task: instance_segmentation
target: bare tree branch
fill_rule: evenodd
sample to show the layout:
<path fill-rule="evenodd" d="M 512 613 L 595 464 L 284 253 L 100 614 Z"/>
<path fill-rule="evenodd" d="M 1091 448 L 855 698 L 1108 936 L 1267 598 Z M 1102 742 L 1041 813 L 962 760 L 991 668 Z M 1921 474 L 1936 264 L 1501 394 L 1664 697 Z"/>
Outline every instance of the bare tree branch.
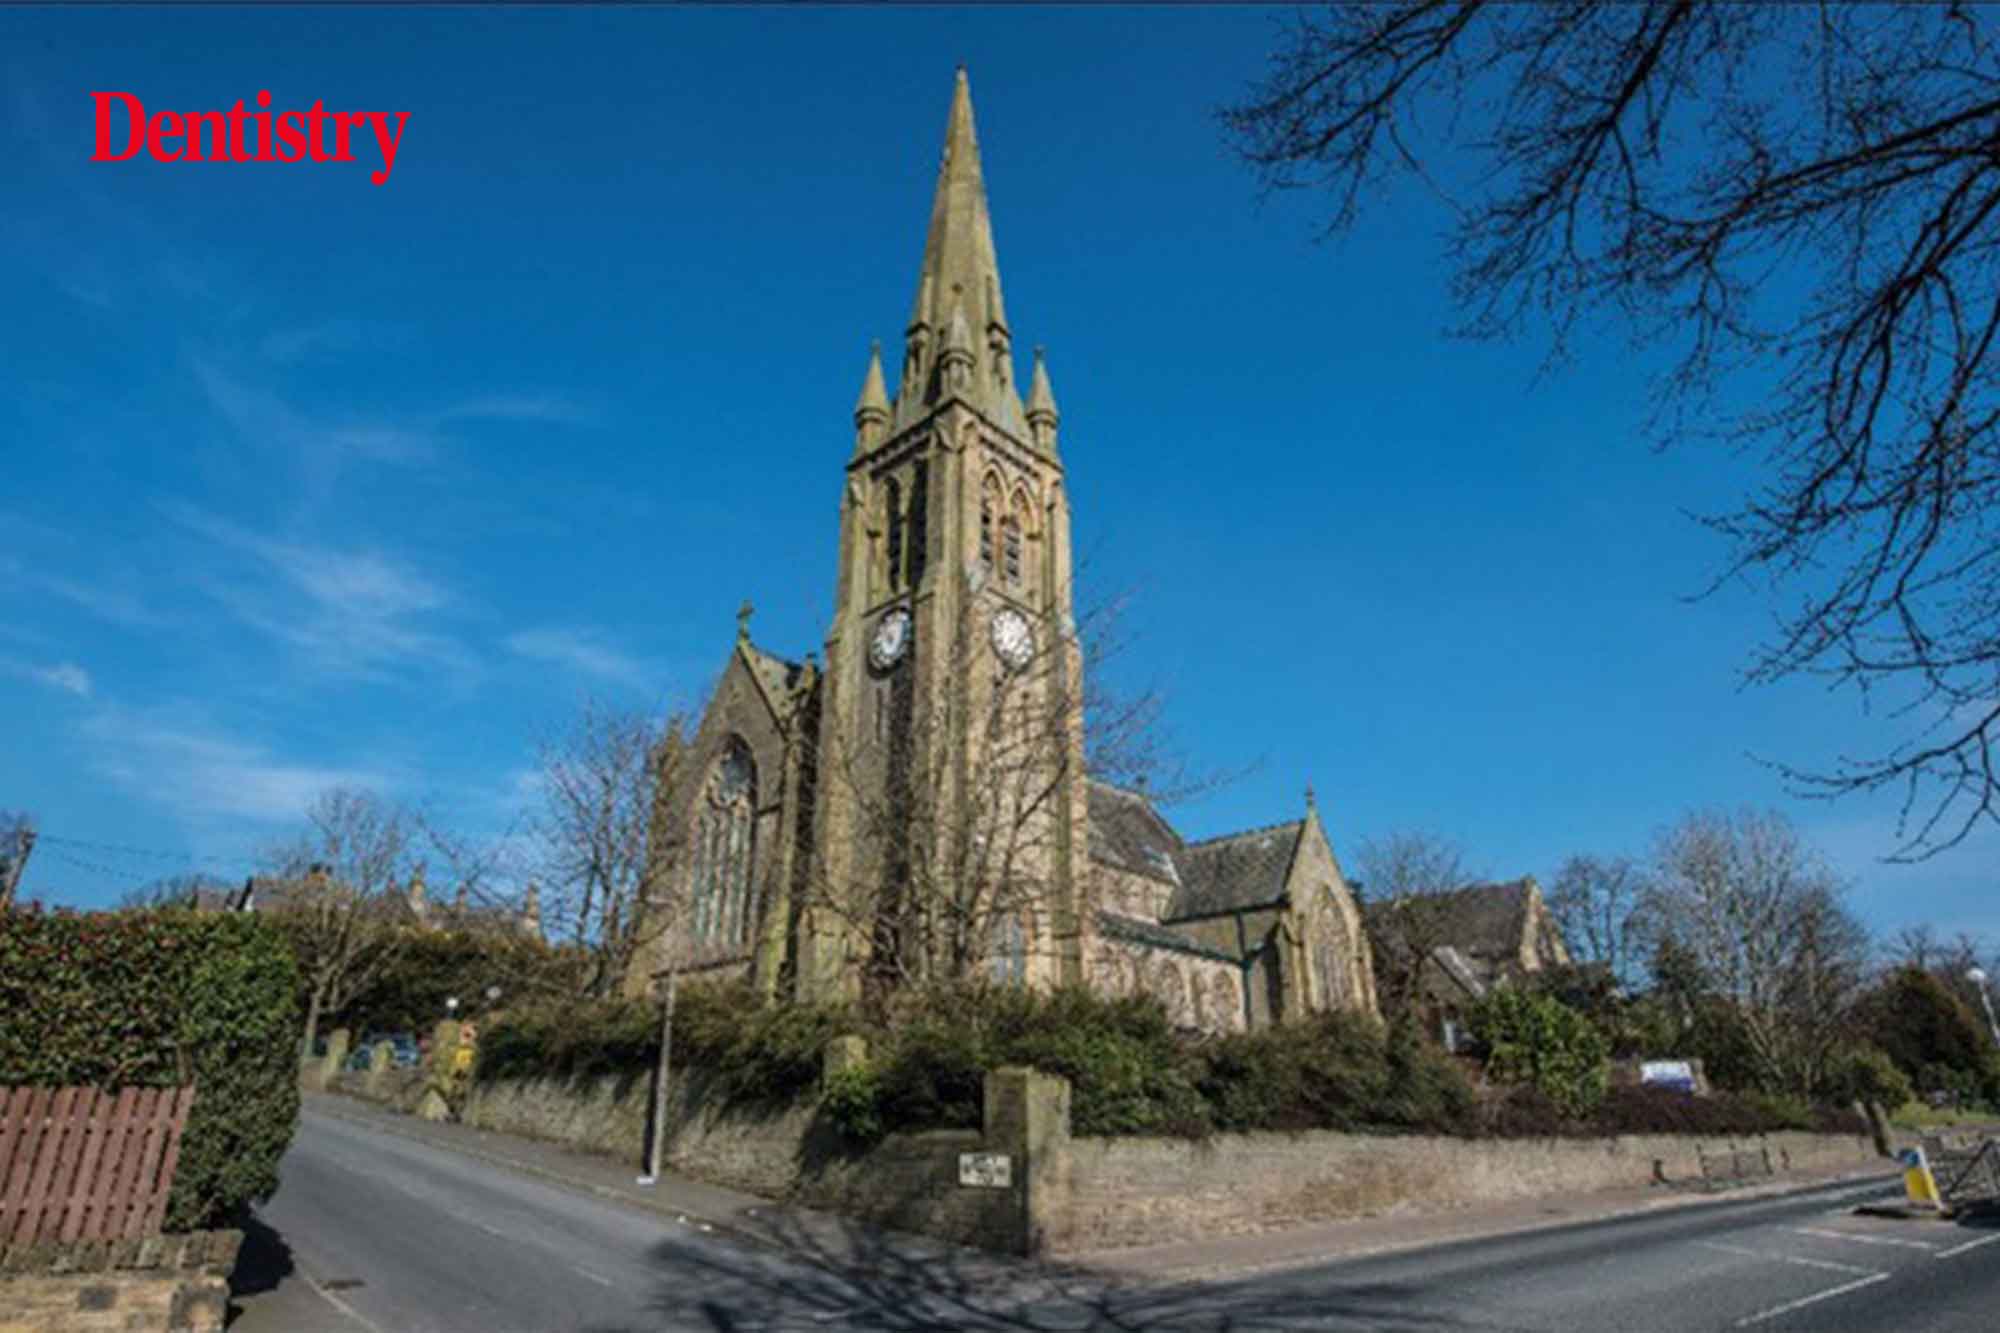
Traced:
<path fill-rule="evenodd" d="M 2000 320 L 2000 68 L 1990 8 L 1975 6 L 1744 6 L 1705 0 L 1491 6 L 1478 0 L 1425 0 L 1403 5 L 1341 4 L 1295 23 L 1249 99 L 1220 113 L 1226 131 L 1269 188 L 1323 187 L 1330 195 L 1329 232 L 1351 225 L 1367 195 L 1394 175 L 1427 172 L 1422 152 L 1452 141 L 1459 116 L 1483 129 L 1463 146 L 1481 176 L 1477 199 L 1461 208 L 1451 252 L 1466 336 L 1507 336 L 1531 320 L 1551 328 L 1559 361 L 1579 320 L 1603 313 L 1678 351 L 1652 425 L 1662 443 L 1704 434 L 1763 456 L 1765 481 L 1741 502 L 1704 520 L 1732 549 L 1721 582 L 1756 574 L 1781 598 L 1775 635 L 1746 671 L 1751 683 L 1815 674 L 1871 703 L 1882 692 L 1905 737 L 1881 753 L 1779 767 L 1800 793 L 1823 796 L 1888 789 L 1903 797 L 1896 857 L 1925 857 L 2000 819 L 2000 430 L 1994 343 Z"/>

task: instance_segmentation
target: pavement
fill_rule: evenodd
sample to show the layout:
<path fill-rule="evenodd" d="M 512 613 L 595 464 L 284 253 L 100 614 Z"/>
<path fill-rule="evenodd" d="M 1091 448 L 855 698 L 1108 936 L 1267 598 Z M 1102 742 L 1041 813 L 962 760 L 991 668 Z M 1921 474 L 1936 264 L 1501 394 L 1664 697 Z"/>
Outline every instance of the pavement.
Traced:
<path fill-rule="evenodd" d="M 893 1233 L 674 1177 L 642 1188 L 626 1166 L 541 1143 L 404 1117 L 346 1098 L 311 1096 L 280 1188 L 245 1245 L 277 1278 L 243 1283 L 236 1333 L 628 1333 L 662 1329 L 955 1328 L 1177 1330 L 1289 1328 L 1657 1331 L 1739 1327 L 1940 1332 L 2000 1327 L 2000 1228 L 1856 1216 L 1855 1207 L 1899 1198 L 1892 1174 L 1799 1180 L 1713 1198 L 1631 1190 L 1441 1215 L 1367 1218 L 1286 1232 L 1081 1256 L 1061 1264 L 1035 1264 Z"/>

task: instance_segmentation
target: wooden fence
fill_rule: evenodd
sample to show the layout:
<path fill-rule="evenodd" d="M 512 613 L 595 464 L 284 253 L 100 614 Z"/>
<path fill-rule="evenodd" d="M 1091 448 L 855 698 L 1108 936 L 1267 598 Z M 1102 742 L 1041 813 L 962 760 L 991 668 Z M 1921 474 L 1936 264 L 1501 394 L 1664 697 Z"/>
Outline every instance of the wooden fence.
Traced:
<path fill-rule="evenodd" d="M 127 1088 L 114 1093 L 91 1088 L 0 1088 L 0 1246 L 30 1243 L 137 1239 L 160 1231 L 194 1088 Z"/>

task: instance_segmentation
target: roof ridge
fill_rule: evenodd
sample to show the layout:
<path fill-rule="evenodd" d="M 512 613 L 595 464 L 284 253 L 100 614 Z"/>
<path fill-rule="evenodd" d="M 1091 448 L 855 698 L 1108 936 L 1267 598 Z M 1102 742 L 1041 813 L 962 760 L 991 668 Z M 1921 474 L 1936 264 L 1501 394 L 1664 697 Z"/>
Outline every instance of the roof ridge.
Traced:
<path fill-rule="evenodd" d="M 1209 838 L 1183 842 L 1183 850 L 1193 850 L 1197 848 L 1245 837 L 1276 832 L 1288 828 L 1302 828 L 1305 821 L 1301 818 L 1263 826 L 1254 827 L 1216 836 Z"/>
<path fill-rule="evenodd" d="M 1242 960 L 1229 952 L 1185 938 L 1168 923 L 1099 909 L 1097 915 L 1100 927 L 1115 936 L 1119 927 L 1133 927 L 1131 934 L 1124 937 L 1130 942 L 1153 948 L 1165 949 L 1241 966 Z M 1145 938 L 1146 932 L 1159 932 L 1152 938 Z"/>
<path fill-rule="evenodd" d="M 759 646 L 752 640 L 746 638 L 744 646 L 761 656 L 791 668 L 797 668 L 803 665 L 803 659 L 796 661 L 765 648 Z"/>

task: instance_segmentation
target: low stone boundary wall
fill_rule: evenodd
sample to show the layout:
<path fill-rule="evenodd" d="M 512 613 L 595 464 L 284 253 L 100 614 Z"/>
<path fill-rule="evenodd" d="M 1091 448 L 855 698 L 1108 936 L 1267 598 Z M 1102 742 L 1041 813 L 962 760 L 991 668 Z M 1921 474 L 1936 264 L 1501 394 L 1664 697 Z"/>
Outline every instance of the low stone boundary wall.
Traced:
<path fill-rule="evenodd" d="M 1870 1137 L 1790 1132 L 1736 1139 L 1657 1135 L 1586 1139 L 1471 1139 L 1320 1132 L 1220 1134 L 1202 1142 L 1164 1138 L 1071 1138 L 1067 1081 L 1027 1070 L 1000 1070 L 988 1075 L 982 1129 L 893 1135 L 861 1152 L 847 1146 L 811 1106 L 767 1113 L 723 1106 L 698 1075 L 679 1080 L 669 1096 L 667 1165 L 694 1178 L 865 1220 L 1012 1253 L 1061 1254 L 1251 1233 L 1392 1211 L 1420 1213 L 1623 1187 L 1700 1182 L 1702 1153 L 1738 1148 L 1768 1154 L 1776 1173 L 1874 1165 L 1881 1160 Z M 460 1119 L 478 1128 L 543 1139 L 641 1164 L 652 1095 L 646 1076 L 582 1080 L 501 1080 L 473 1086 Z M 1007 1180 L 960 1173 L 966 1153 L 1006 1158 Z"/>
<path fill-rule="evenodd" d="M 1219 1135 L 1205 1143 L 1139 1138 L 1077 1138 L 1068 1146 L 1067 1201 L 1051 1222 L 1050 1246 L 1057 1251 L 1107 1249 L 1249 1233 L 1392 1211 L 1428 1212 L 1654 1183 L 1700 1182 L 1700 1148 L 1719 1149 L 1728 1141 L 1664 1135 L 1587 1139 L 1463 1139 L 1427 1136 L 1376 1136 L 1310 1131 Z M 1787 1132 L 1736 1140 L 1736 1146 L 1767 1149 L 1777 1172 L 1880 1163 L 1871 1138 Z"/>
<path fill-rule="evenodd" d="M 758 1195 L 1004 1252 L 1024 1249 L 1030 1084 L 1061 1085 L 1063 1119 L 1067 1122 L 1067 1084 L 1020 1071 L 1004 1071 L 988 1077 L 983 1129 L 894 1134 L 862 1151 L 855 1151 L 808 1106 L 772 1112 L 723 1107 L 699 1078 L 684 1079 L 670 1092 L 666 1141 L 667 1166 L 688 1176 Z M 652 1087 L 645 1077 L 616 1077 L 573 1083 L 557 1080 L 503 1080 L 474 1086 L 461 1115 L 463 1124 L 540 1139 L 641 1164 L 644 1157 Z M 1008 1186 L 961 1187 L 958 1167 L 963 1153 L 996 1153 L 1009 1157 L 1016 1174 Z"/>
<path fill-rule="evenodd" d="M 135 1240 L 12 1245 L 0 1252 L 0 1333 L 221 1333 L 228 1309 L 229 1280 L 243 1236 L 236 1230 L 153 1236 Z"/>

